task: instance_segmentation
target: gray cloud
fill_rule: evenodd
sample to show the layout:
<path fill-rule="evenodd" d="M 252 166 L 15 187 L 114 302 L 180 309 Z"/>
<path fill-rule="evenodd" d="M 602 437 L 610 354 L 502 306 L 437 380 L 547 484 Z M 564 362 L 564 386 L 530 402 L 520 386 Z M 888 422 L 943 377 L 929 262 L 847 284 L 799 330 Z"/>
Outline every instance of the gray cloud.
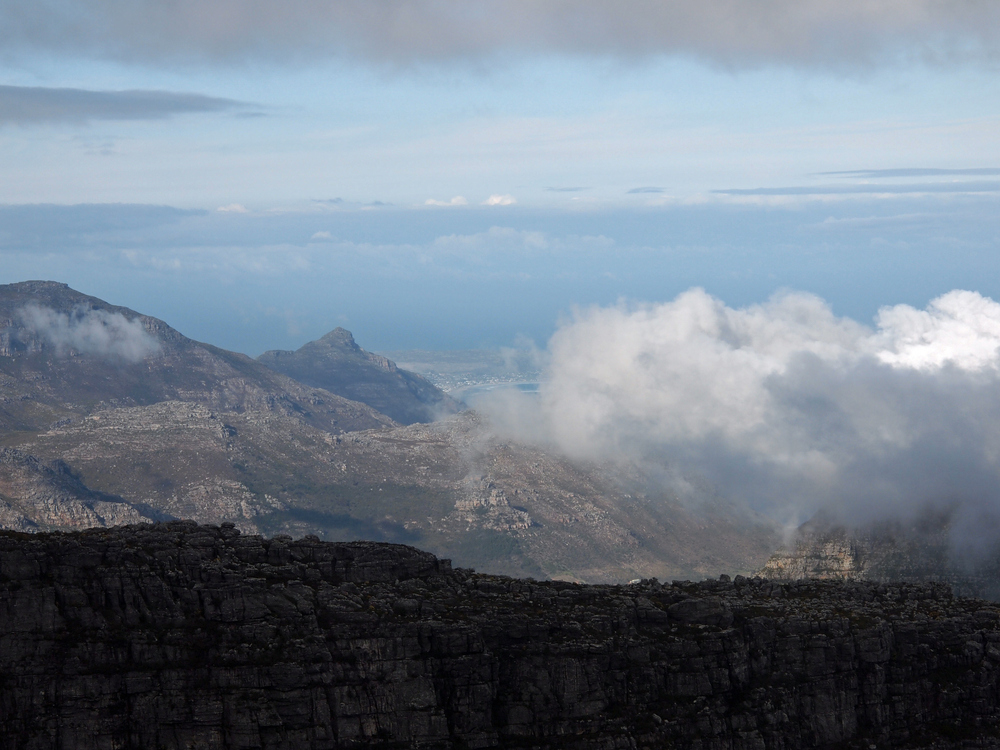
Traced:
<path fill-rule="evenodd" d="M 857 66 L 902 55 L 942 61 L 996 56 L 1000 31 L 1000 6 L 990 0 L 750 0 L 634 0 L 625 4 L 596 0 L 399 0 L 389 3 L 366 0 L 290 0 L 278 4 L 268 0 L 179 0 L 167 4 L 158 0 L 6 0 L 0 7 L 0 50 L 41 49 L 143 62 L 214 60 L 236 62 L 259 58 L 288 59 L 347 55 L 397 63 L 479 57 L 505 52 L 593 54 L 629 58 L 661 54 L 690 54 L 725 65 L 737 66 L 776 63 Z"/>
<path fill-rule="evenodd" d="M 66 88 L 0 86 L 0 124 L 24 125 L 45 122 L 70 123 L 83 123 L 94 120 L 145 120 L 164 119 L 178 114 L 228 111 L 244 106 L 237 101 L 188 93 L 142 90 L 100 91 Z"/>
<path fill-rule="evenodd" d="M 139 319 L 129 319 L 120 313 L 80 308 L 76 309 L 70 314 L 62 313 L 44 306 L 29 304 L 19 310 L 20 320 L 28 330 L 38 336 L 61 356 L 73 351 L 133 363 L 160 353 L 161 347 L 156 338 L 146 331 Z"/>
<path fill-rule="evenodd" d="M 944 182 L 893 184 L 822 185 L 814 186 L 791 186 L 785 187 L 712 190 L 717 194 L 739 196 L 792 196 L 825 195 L 880 194 L 966 193 L 1000 192 L 1000 181 L 965 181 L 961 182 Z"/>

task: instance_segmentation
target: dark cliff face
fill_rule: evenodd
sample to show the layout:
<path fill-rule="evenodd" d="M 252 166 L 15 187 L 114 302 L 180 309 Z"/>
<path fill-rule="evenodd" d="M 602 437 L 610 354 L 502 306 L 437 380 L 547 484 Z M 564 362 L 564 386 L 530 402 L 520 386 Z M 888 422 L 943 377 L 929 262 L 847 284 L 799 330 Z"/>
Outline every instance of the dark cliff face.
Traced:
<path fill-rule="evenodd" d="M 472 574 L 410 547 L 242 536 L 234 529 L 177 522 L 62 534 L 0 533 L 0 748 L 206 747 L 253 748 L 414 747 L 741 748 L 1000 747 L 1000 625 L 996 608 L 977 600 L 953 599 L 943 586 L 813 582 L 780 585 L 757 579 L 663 586 L 653 581 L 622 587 L 527 581 Z"/>
<path fill-rule="evenodd" d="M 342 328 L 336 328 L 319 339 L 306 344 L 296 351 L 271 350 L 258 357 L 258 362 L 279 373 L 289 376 L 306 385 L 323 389 L 352 400 L 364 403 L 402 424 L 433 421 L 437 418 L 458 412 L 461 405 L 421 376 L 398 368 L 386 357 L 368 352 L 358 346 L 350 332 Z"/>

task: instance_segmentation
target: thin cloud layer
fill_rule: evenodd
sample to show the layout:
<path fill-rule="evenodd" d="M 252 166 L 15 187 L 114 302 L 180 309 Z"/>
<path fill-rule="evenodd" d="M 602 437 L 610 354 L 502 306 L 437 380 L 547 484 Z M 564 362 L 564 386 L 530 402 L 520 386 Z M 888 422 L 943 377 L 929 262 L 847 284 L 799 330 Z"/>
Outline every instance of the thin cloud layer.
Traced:
<path fill-rule="evenodd" d="M 0 5 L 0 45 L 4 50 L 41 49 L 142 62 L 200 60 L 237 61 L 262 58 L 289 59 L 346 55 L 396 63 L 482 57 L 504 52 L 565 53 L 633 58 L 663 54 L 689 54 L 723 64 L 736 66 L 772 63 L 858 65 L 902 55 L 942 60 L 996 55 L 1000 25 L 1000 6 L 989 0 L 742 0 L 634 0 L 626 4 L 595 0 L 398 0 L 387 4 L 360 0 L 291 0 L 279 4 L 266 0 L 180 0 L 168 4 L 154 0 L 8 0 Z"/>
<path fill-rule="evenodd" d="M 739 189 L 726 189 L 712 190 L 714 194 L 737 196 L 799 196 L 822 195 L 857 195 L 880 194 L 885 195 L 955 193 L 987 193 L 1000 192 L 1000 181 L 979 180 L 975 181 L 941 182 L 894 184 L 888 183 L 841 185 L 794 186 Z"/>
<path fill-rule="evenodd" d="M 159 341 L 145 330 L 139 319 L 130 320 L 120 313 L 112 313 L 102 310 L 78 309 L 71 314 L 62 313 L 44 306 L 29 304 L 19 311 L 20 320 L 27 328 L 55 350 L 60 357 L 72 351 L 132 363 L 157 354 L 161 351 Z"/>
<path fill-rule="evenodd" d="M 578 311 L 550 340 L 548 376 L 537 401 L 492 405 L 502 427 L 555 445 L 571 456 L 592 459 L 618 458 L 664 466 L 681 496 L 692 481 L 706 479 L 728 497 L 744 501 L 784 522 L 801 522 L 822 508 L 849 521 L 868 521 L 958 503 L 967 515 L 1000 518 L 1000 304 L 975 292 L 953 291 L 934 300 L 924 311 L 903 304 L 881 309 L 874 329 L 835 315 L 821 298 L 789 292 L 760 305 L 735 310 L 696 288 L 665 304 L 636 307 L 619 306 Z"/>
<path fill-rule="evenodd" d="M 8 124 L 25 125 L 45 122 L 66 123 L 83 123 L 94 120 L 146 120 L 163 119 L 180 114 L 227 111 L 243 106 L 237 101 L 188 93 L 143 90 L 103 91 L 63 88 L 0 86 L 0 125 Z"/>

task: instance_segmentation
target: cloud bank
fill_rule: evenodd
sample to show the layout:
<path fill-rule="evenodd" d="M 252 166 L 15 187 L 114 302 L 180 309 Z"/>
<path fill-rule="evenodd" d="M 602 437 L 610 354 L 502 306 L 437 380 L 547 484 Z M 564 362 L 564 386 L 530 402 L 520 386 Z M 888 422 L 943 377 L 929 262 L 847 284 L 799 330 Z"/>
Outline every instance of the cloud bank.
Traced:
<path fill-rule="evenodd" d="M 55 349 L 57 355 L 63 356 L 72 351 L 132 363 L 157 354 L 161 351 L 160 343 L 145 330 L 139 319 L 130 320 L 120 313 L 80 308 L 68 314 L 30 303 L 19 311 L 20 320 L 27 329 Z"/>
<path fill-rule="evenodd" d="M 178 114 L 226 111 L 241 107 L 241 103 L 232 100 L 187 93 L 145 90 L 103 91 L 63 88 L 0 86 L 0 125 L 7 124 L 25 125 L 43 122 L 82 123 L 94 120 L 143 120 L 164 119 Z"/>
<path fill-rule="evenodd" d="M 820 297 L 786 292 L 761 305 L 733 310 L 698 288 L 664 304 L 580 309 L 550 340 L 548 374 L 537 401 L 492 406 L 505 428 L 554 444 L 571 456 L 600 460 L 616 457 L 665 467 L 677 492 L 683 496 L 689 481 L 707 480 L 725 496 L 741 500 L 785 523 L 799 523 L 821 508 L 850 521 L 863 522 L 959 503 L 968 517 L 1000 519 L 1000 304 L 971 291 L 953 291 L 932 301 L 924 311 L 903 304 L 880 310 L 874 329 L 835 315 Z"/>
<path fill-rule="evenodd" d="M 361 0 L 289 0 L 280 4 L 265 0 L 179 0 L 167 4 L 158 0 L 7 0 L 0 5 L 0 50 L 41 49 L 142 62 L 209 60 L 239 62 L 257 58 L 288 59 L 345 55 L 395 63 L 486 57 L 498 53 L 564 53 L 635 58 L 663 54 L 688 54 L 731 66 L 766 64 L 853 65 L 875 62 L 901 54 L 939 60 L 996 56 L 1000 29 L 1000 6 L 990 0 L 787 0 L 633 0 L 626 4 L 595 0 L 396 0 L 390 3 Z"/>

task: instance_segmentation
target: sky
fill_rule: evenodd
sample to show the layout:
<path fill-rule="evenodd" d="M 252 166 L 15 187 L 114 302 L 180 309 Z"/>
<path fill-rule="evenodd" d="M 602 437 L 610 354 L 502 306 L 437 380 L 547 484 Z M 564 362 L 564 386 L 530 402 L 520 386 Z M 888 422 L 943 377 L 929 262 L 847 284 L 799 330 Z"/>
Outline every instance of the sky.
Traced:
<path fill-rule="evenodd" d="M 0 14 L 0 283 L 45 277 L 164 320 L 193 338 L 249 353 L 298 346 L 340 324 L 369 350 L 497 347 L 528 338 L 542 346 L 582 309 L 668 302 L 696 287 L 734 309 L 762 303 L 787 289 L 817 295 L 837 314 L 872 327 L 881 307 L 904 304 L 919 309 L 956 288 L 1000 300 L 1000 7 L 985 0 L 740 0 L 603 2 L 599 0 L 396 0 L 392 2 L 223 0 L 3 0 Z"/>

